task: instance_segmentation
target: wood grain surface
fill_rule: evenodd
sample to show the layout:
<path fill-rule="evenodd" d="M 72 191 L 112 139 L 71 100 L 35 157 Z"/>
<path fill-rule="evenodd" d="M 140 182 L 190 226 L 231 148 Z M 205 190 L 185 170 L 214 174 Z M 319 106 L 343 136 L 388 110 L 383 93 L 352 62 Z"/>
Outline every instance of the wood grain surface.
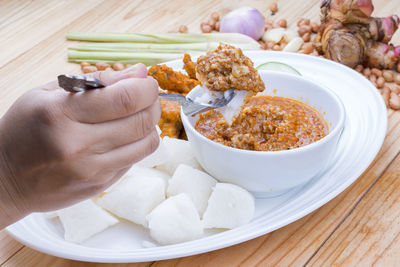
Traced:
<path fill-rule="evenodd" d="M 319 209 L 305 217 L 285 227 L 250 241 L 227 248 L 199 255 L 165 261 L 131 264 L 101 264 L 103 266 L 302 266 L 400 266 L 400 123 L 400 112 L 388 111 L 389 123 L 387 135 L 382 148 L 375 160 L 356 182 L 334 199 Z M 209 0 L 205 1 L 187 0 L 164 1 L 76 0 L 63 1 L 49 0 L 28 1 L 24 0 L 0 0 L 0 89 L 0 113 L 3 114 L 18 97 L 27 90 L 51 80 L 59 73 L 79 73 L 79 67 L 66 61 L 66 49 L 72 43 L 65 40 L 65 32 L 72 31 L 156 32 L 166 32 L 177 29 L 182 24 L 188 25 L 190 32 L 199 32 L 200 22 L 208 20 L 210 13 L 216 11 L 224 13 L 234 8 L 246 5 L 256 7 L 266 15 L 271 16 L 267 9 L 272 0 L 234 1 L 225 1 Z M 33 250 L 12 239 L 4 231 L 0 231 L 0 266 L 96 266 L 100 264 L 78 262 L 54 257 Z M 273 19 L 286 18 L 293 28 L 298 18 L 305 17 L 315 21 L 319 20 L 319 1 L 278 0 L 279 10 Z M 400 13 L 400 6 L 397 0 L 374 0 L 375 16 L 381 16 Z M 400 43 L 400 35 L 398 32 L 393 39 L 393 43 Z"/>

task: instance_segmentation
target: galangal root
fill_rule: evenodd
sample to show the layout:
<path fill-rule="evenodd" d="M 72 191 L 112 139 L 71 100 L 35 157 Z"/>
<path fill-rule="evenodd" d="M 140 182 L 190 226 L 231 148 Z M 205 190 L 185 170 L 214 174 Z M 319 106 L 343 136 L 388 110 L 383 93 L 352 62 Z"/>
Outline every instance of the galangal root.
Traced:
<path fill-rule="evenodd" d="M 319 53 L 330 59 L 346 65 L 350 67 L 354 67 L 360 64 L 365 66 L 383 69 L 392 69 L 398 63 L 400 56 L 400 46 L 394 46 L 389 43 L 399 24 L 399 17 L 395 15 L 384 18 L 377 18 L 371 17 L 374 8 L 371 0 L 323 0 L 321 7 L 321 27 L 315 42 L 316 47 Z"/>

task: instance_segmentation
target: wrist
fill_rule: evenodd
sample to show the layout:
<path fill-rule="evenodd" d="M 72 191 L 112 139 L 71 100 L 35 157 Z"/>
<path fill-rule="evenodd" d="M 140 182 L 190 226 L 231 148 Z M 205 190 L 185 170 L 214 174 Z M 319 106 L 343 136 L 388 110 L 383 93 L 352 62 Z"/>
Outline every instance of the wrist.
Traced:
<path fill-rule="evenodd" d="M 1 183 L 0 181 L 0 230 L 17 221 L 27 215 L 27 213 L 22 211 L 15 202 L 12 195 L 2 181 Z"/>
<path fill-rule="evenodd" d="M 17 221 L 27 215 L 29 213 L 21 207 L 23 206 L 18 199 L 20 195 L 18 192 L 15 178 L 12 173 L 9 167 L 9 163 L 6 156 L 7 154 L 6 149 L 2 144 L 4 140 L 0 132 L 0 230 Z M 0 129 L 2 128 L 0 125 Z"/>

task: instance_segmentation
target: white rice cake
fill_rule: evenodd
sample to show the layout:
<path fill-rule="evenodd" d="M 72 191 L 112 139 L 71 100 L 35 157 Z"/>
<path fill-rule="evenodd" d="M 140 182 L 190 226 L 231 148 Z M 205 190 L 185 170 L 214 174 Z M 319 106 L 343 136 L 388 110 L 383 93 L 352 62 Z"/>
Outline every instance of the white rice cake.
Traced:
<path fill-rule="evenodd" d="M 156 207 L 147 217 L 151 237 L 161 245 L 169 245 L 192 240 L 201 237 L 203 233 L 203 227 L 198 213 L 195 206 L 192 201 L 187 195 L 183 193 L 169 198 Z"/>
<path fill-rule="evenodd" d="M 254 215 L 255 205 L 254 197 L 246 190 L 236 185 L 225 183 L 217 183 L 213 189 L 213 191 L 208 201 L 208 205 L 203 217 L 204 228 L 223 228 L 232 229 L 250 222 Z"/>
<path fill-rule="evenodd" d="M 103 194 L 95 200 L 97 204 L 115 215 L 140 225 L 147 226 L 146 217 L 151 211 L 154 208 L 165 199 L 165 192 L 166 184 L 164 174 L 152 169 L 134 166 L 119 184 L 112 188 L 110 191 Z"/>
<path fill-rule="evenodd" d="M 195 169 L 190 166 L 184 164 L 180 164 L 176 170 L 172 177 L 169 181 L 167 192 L 167 197 L 173 196 L 182 193 L 186 193 L 191 199 L 196 207 L 197 210 L 201 216 L 204 212 L 207 206 L 207 203 L 212 191 L 212 188 L 217 182 L 213 177 L 202 171 Z"/>
<path fill-rule="evenodd" d="M 188 141 L 172 138 L 164 137 L 162 142 L 168 154 L 167 157 L 168 161 L 156 167 L 157 169 L 166 173 L 171 176 L 173 175 L 177 167 L 181 164 L 185 164 L 197 169 L 202 170 L 201 166 L 196 159 L 190 144 Z"/>
<path fill-rule="evenodd" d="M 226 121 L 231 125 L 234 117 L 236 117 L 239 113 L 241 109 L 241 107 L 244 103 L 244 100 L 251 92 L 244 90 L 235 90 L 235 94 L 234 98 L 225 106 L 217 109 L 215 110 L 220 111 Z"/>
<path fill-rule="evenodd" d="M 103 231 L 109 227 L 119 222 L 116 218 L 111 215 L 98 206 L 91 200 L 86 200 L 84 201 L 64 209 L 57 211 L 58 215 L 63 226 L 65 231 L 64 236 L 65 240 L 76 243 L 81 243 L 83 242 L 92 236 Z"/>
<path fill-rule="evenodd" d="M 232 124 L 233 118 L 239 114 L 241 107 L 244 103 L 244 99 L 252 92 L 244 90 L 235 90 L 235 95 L 232 99 L 226 106 L 215 109 L 220 112 L 228 123 L 228 124 Z M 195 97 L 195 102 L 202 103 L 208 103 L 218 98 L 224 97 L 224 92 L 212 91 L 205 87 L 201 87 L 201 89 L 198 89 L 200 96 Z"/>

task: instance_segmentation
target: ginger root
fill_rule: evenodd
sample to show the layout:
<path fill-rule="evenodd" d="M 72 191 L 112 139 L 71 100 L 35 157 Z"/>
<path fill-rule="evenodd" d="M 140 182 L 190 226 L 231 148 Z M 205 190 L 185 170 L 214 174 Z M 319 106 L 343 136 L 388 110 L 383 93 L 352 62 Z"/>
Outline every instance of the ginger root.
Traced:
<path fill-rule="evenodd" d="M 377 18 L 371 17 L 374 8 L 372 4 L 371 0 L 323 0 L 321 6 L 321 28 L 315 41 L 315 45 L 318 52 L 328 58 L 351 67 L 361 64 L 366 66 L 387 69 L 393 68 L 399 60 L 400 56 L 400 46 L 395 47 L 389 43 L 399 25 L 399 17 L 395 15 L 384 18 Z"/>

